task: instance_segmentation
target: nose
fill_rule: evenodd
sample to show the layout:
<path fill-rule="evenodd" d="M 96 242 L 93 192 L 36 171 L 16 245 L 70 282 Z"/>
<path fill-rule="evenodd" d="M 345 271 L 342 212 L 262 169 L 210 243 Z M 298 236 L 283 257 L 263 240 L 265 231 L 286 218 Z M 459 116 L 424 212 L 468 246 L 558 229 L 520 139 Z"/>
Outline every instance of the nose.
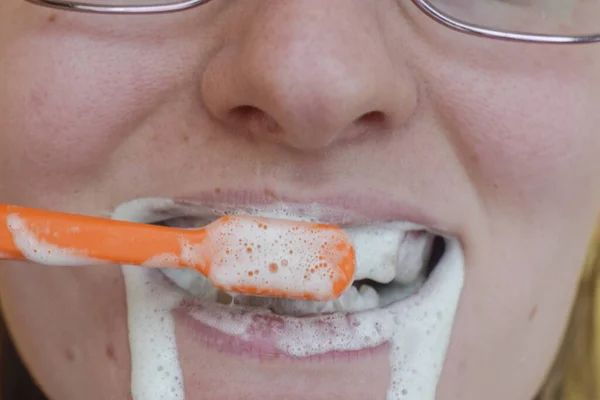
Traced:
<path fill-rule="evenodd" d="M 249 135 L 256 140 L 270 140 L 299 150 L 314 150 L 327 147 L 337 142 L 350 140 L 390 130 L 404 123 L 414 111 L 417 103 L 416 84 L 402 58 L 396 55 L 401 49 L 390 46 L 381 26 L 375 2 L 340 0 L 306 0 L 280 1 L 258 0 L 239 7 L 248 7 L 237 13 L 236 21 L 226 25 L 230 31 L 224 44 L 214 54 L 203 72 L 201 85 L 203 100 L 208 111 L 232 131 Z"/>

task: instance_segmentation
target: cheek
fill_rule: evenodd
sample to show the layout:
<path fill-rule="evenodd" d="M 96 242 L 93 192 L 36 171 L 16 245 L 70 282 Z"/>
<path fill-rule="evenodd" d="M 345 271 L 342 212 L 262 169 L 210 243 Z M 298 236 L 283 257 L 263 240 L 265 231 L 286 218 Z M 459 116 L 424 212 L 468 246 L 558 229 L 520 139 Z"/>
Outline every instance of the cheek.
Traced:
<path fill-rule="evenodd" d="M 59 36 L 51 32 L 46 36 L 24 37 L 2 49 L 0 60 L 6 67 L 3 72 L 5 83 L 0 96 L 0 148 L 4 149 L 4 163 L 24 174 L 27 170 L 45 175 L 55 173 L 88 174 L 107 163 L 111 155 L 160 103 L 173 85 L 177 85 L 179 80 L 169 68 L 170 55 L 159 46 L 153 47 L 134 42 L 125 44 L 91 41 L 81 35 Z M 2 59 L 11 59 L 5 64 Z"/>
<path fill-rule="evenodd" d="M 120 269 L 115 266 L 97 270 L 82 267 L 72 268 L 53 268 L 29 264 L 2 262 L 0 270 L 0 293 L 3 315 L 9 325 L 14 339 L 28 368 L 51 398 L 62 399 L 89 398 L 89 388 L 95 388 L 97 398 L 127 398 L 130 376 L 126 300 Z M 57 376 L 68 377 L 69 385 L 62 379 L 53 379 Z"/>
<path fill-rule="evenodd" d="M 467 74 L 469 79 L 448 79 L 446 102 L 440 106 L 443 115 L 452 132 L 454 145 L 464 165 L 485 201 L 536 208 L 542 203 L 555 208 L 559 204 L 572 204 L 573 195 L 582 196 L 589 201 L 597 197 L 600 186 L 597 171 L 597 155 L 600 151 L 600 138 L 596 132 L 600 117 L 595 107 L 600 91 L 600 78 L 590 71 L 574 73 L 566 68 L 540 68 L 536 75 L 527 71 L 504 76 L 502 80 L 482 73 Z M 459 97 L 450 93 L 461 93 Z"/>

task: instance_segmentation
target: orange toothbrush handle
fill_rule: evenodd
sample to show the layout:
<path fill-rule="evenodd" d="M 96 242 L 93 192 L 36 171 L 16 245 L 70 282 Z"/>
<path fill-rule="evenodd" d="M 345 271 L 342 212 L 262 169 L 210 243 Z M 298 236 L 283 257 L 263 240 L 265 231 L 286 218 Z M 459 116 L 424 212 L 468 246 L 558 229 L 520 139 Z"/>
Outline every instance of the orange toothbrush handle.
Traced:
<path fill-rule="evenodd" d="M 181 257 L 165 258 L 153 265 L 149 261 L 165 254 L 179 255 L 181 251 L 181 239 L 184 235 L 187 242 L 201 243 L 207 235 L 204 230 L 187 231 L 142 224 L 40 210 L 8 205 L 0 205 L 0 258 L 32 261 L 44 264 L 55 264 L 68 263 L 69 257 L 81 265 L 98 263 L 102 262 L 167 267 L 195 267 L 184 263 Z"/>

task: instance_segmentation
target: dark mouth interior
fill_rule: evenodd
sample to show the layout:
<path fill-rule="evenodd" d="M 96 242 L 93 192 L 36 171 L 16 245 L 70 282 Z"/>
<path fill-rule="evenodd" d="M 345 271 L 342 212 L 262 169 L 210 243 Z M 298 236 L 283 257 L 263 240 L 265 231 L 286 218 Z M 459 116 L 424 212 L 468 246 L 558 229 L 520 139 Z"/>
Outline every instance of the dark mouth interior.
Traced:
<path fill-rule="evenodd" d="M 431 253 L 424 272 L 426 277 L 428 278 L 435 268 L 439 263 L 443 256 L 446 250 L 446 240 L 441 236 L 437 235 L 434 240 Z"/>
<path fill-rule="evenodd" d="M 152 225 L 168 227 L 177 228 L 189 229 L 198 228 L 202 226 L 210 223 L 218 218 L 211 218 L 201 219 L 197 217 L 185 216 L 180 217 L 176 217 L 168 219 L 158 221 L 151 223 Z"/>

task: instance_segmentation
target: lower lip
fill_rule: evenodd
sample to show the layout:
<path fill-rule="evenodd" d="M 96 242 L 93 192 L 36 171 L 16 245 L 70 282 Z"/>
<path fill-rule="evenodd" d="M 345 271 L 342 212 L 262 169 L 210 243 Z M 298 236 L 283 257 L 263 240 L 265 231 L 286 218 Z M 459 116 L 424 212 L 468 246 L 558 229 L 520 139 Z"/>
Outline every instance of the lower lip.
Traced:
<path fill-rule="evenodd" d="M 368 358 L 388 353 L 387 342 L 379 345 L 358 350 L 338 350 L 301 357 L 292 355 L 278 348 L 273 336 L 276 331 L 280 331 L 291 322 L 288 317 L 274 316 L 262 316 L 258 313 L 250 313 L 254 324 L 249 328 L 251 335 L 243 339 L 238 336 L 225 333 L 219 329 L 202 322 L 202 318 L 199 314 L 199 308 L 194 306 L 184 306 L 174 311 L 174 318 L 178 329 L 191 333 L 197 345 L 202 348 L 208 348 L 220 353 L 225 353 L 260 361 L 278 361 L 298 363 L 332 362 L 337 363 L 359 358 Z M 213 316 L 220 314 L 223 318 L 228 312 L 215 313 L 213 308 L 212 312 Z M 225 317 L 230 318 L 231 314 Z"/>
<path fill-rule="evenodd" d="M 369 314 L 371 318 L 375 317 L 379 310 L 357 313 L 341 313 L 299 318 L 272 314 L 268 310 L 233 307 L 213 303 L 203 304 L 188 298 L 175 311 L 175 320 L 184 327 L 194 332 L 194 336 L 203 344 L 227 353 L 266 360 L 273 359 L 302 362 L 327 359 L 334 360 L 343 360 L 349 357 L 368 356 L 383 350 L 387 341 L 385 334 L 368 337 L 362 329 L 359 315 Z M 295 346 L 303 340 L 309 342 L 297 347 Z"/>

